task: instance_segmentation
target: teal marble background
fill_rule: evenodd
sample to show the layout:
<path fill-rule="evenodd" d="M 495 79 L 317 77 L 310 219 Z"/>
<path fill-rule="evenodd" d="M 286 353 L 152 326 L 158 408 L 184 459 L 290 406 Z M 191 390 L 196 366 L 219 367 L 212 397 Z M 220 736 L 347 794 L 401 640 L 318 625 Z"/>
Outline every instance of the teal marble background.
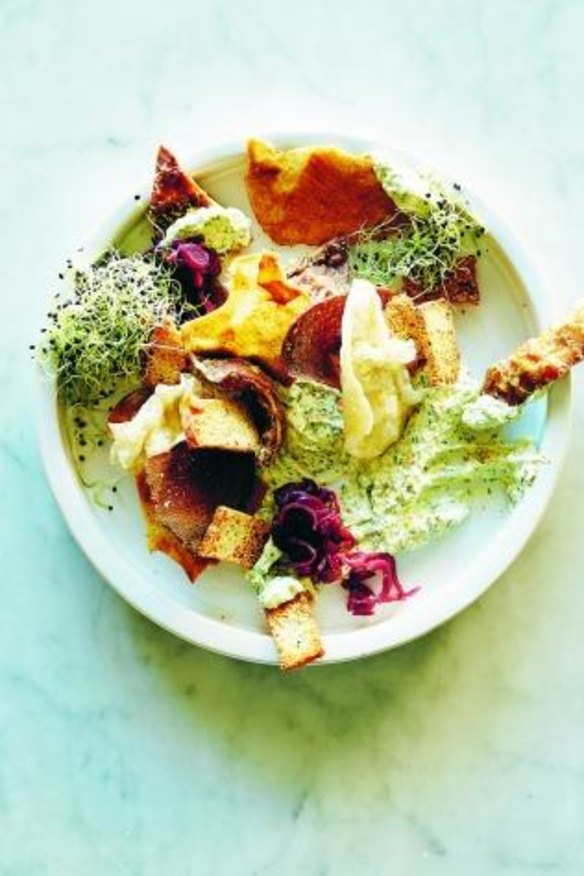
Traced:
<path fill-rule="evenodd" d="M 77 4 L 66 0 L 4 0 L 0 8 L 0 233 L 2 257 L 0 485 L 0 875 L 7 876 L 218 874 L 450 876 L 584 872 L 584 506 L 582 373 L 575 378 L 576 411 L 571 452 L 550 509 L 522 556 L 480 602 L 437 632 L 395 652 L 357 663 L 314 669 L 284 679 L 276 670 L 229 661 L 183 644 L 134 613 L 95 574 L 73 542 L 47 489 L 36 449 L 34 383 L 27 348 L 43 315 L 44 298 L 61 264 L 110 209 L 146 178 L 159 139 L 188 153 L 200 142 L 282 125 L 331 127 L 375 134 L 426 154 L 483 193 L 531 249 L 554 294 L 569 303 L 582 295 L 584 7 L 580 0 L 420 0 L 415 4 L 366 0 L 350 6 L 318 0 L 294 3 L 170 2 Z"/>

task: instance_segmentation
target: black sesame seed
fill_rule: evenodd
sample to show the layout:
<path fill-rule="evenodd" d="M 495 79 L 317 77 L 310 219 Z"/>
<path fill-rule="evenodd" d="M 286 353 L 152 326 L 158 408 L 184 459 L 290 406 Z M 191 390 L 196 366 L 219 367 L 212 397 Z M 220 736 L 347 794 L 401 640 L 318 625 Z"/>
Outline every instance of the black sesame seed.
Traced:
<path fill-rule="evenodd" d="M 108 509 L 110 512 L 114 510 L 112 505 L 110 505 L 109 504 Z"/>
<path fill-rule="evenodd" d="M 141 199 L 141 195 L 139 194 L 135 194 L 133 199 L 137 201 Z"/>
<path fill-rule="evenodd" d="M 112 489 L 112 490 L 115 494 L 117 491 L 117 486 L 113 486 Z"/>
<path fill-rule="evenodd" d="M 78 458 L 81 462 L 85 461 L 85 457 L 82 453 Z"/>

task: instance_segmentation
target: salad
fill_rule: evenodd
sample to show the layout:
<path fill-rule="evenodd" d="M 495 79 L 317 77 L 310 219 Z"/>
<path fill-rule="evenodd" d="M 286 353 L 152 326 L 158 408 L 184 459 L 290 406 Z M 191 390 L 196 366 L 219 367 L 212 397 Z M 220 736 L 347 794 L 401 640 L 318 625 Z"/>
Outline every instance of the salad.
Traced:
<path fill-rule="evenodd" d="M 236 563 L 260 604 L 284 670 L 299 668 L 325 653 L 313 609 L 321 588 L 338 588 L 350 614 L 367 617 L 415 597 L 420 585 L 405 580 L 399 570 L 400 555 L 441 537 L 495 495 L 515 503 L 533 483 L 544 461 L 530 439 L 511 439 L 505 428 L 538 395 L 584 357 L 584 306 L 482 373 L 473 375 L 459 352 L 454 316 L 457 307 L 480 307 L 480 261 L 488 246 L 488 231 L 466 202 L 461 189 L 404 162 L 378 155 L 353 155 L 328 146 L 281 150 L 254 138 L 247 143 L 246 187 L 253 216 L 215 200 L 183 169 L 168 148 L 159 148 L 147 214 L 152 238 L 141 251 L 123 253 L 113 248 L 85 267 L 68 264 L 65 289 L 55 300 L 35 349 L 36 360 L 53 381 L 65 415 L 78 474 L 94 500 L 107 509 L 114 508 L 119 477 L 133 477 L 143 511 L 149 548 L 172 557 L 193 583 L 210 563 Z M 95 482 L 87 472 L 93 451 L 107 445 L 112 467 L 111 480 Z M 274 249 L 258 249 L 253 238 L 258 226 L 274 241 Z"/>

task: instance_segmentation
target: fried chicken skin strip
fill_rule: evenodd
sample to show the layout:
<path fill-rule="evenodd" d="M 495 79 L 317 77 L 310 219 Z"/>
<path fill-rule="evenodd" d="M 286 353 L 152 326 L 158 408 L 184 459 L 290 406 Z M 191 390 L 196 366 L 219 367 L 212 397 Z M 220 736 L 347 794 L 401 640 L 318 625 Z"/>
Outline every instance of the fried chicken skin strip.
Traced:
<path fill-rule="evenodd" d="M 564 377 L 572 367 L 584 359 L 584 303 L 582 301 L 566 322 L 546 330 L 537 337 L 529 339 L 505 360 L 500 361 L 487 370 L 483 387 L 483 392 L 501 399 L 511 405 L 518 406 L 535 392 Z"/>

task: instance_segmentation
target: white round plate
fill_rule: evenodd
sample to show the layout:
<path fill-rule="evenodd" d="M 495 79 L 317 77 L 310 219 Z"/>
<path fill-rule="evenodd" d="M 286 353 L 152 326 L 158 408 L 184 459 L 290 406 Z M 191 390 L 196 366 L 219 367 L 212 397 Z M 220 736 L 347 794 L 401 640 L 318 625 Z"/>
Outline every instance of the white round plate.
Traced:
<path fill-rule="evenodd" d="M 121 596 L 150 619 L 189 642 L 227 655 L 256 662 L 277 663 L 275 648 L 266 631 L 262 611 L 238 569 L 222 564 L 204 573 L 194 586 L 189 584 L 181 568 L 163 555 L 148 553 L 141 512 L 131 477 L 124 479 L 111 512 L 96 507 L 80 483 L 74 469 L 53 386 L 39 376 L 39 428 L 42 453 L 50 484 L 72 533 L 94 566 Z M 339 586 L 322 587 L 316 610 L 327 653 L 320 664 L 358 658 L 401 645 L 437 627 L 474 601 L 494 582 L 520 552 L 536 526 L 551 495 L 566 446 L 570 420 L 570 379 L 553 386 L 546 399 L 531 404 L 512 431 L 531 436 L 549 461 L 521 502 L 511 509 L 500 504 L 476 511 L 462 527 L 424 548 L 398 557 L 398 566 L 404 586 L 421 585 L 420 591 L 409 601 L 380 608 L 373 618 L 354 618 L 345 609 L 345 593 Z M 528 258 L 497 219 L 476 197 L 465 192 L 489 231 L 488 254 L 480 260 L 481 305 L 457 316 L 460 343 L 469 371 L 479 378 L 490 363 L 510 352 L 517 344 L 557 318 L 553 305 L 530 265 Z M 184 163 L 218 202 L 239 207 L 252 216 L 243 181 L 244 155 L 242 142 L 202 151 Z M 101 230 L 97 239 L 86 250 L 95 255 L 113 243 L 130 248 L 144 239 L 147 186 L 139 203 L 131 199 Z M 377 143 L 330 133 L 290 135 L 269 134 L 269 139 L 282 147 L 329 142 L 354 152 L 397 152 Z M 275 248 L 257 228 L 254 246 Z"/>

